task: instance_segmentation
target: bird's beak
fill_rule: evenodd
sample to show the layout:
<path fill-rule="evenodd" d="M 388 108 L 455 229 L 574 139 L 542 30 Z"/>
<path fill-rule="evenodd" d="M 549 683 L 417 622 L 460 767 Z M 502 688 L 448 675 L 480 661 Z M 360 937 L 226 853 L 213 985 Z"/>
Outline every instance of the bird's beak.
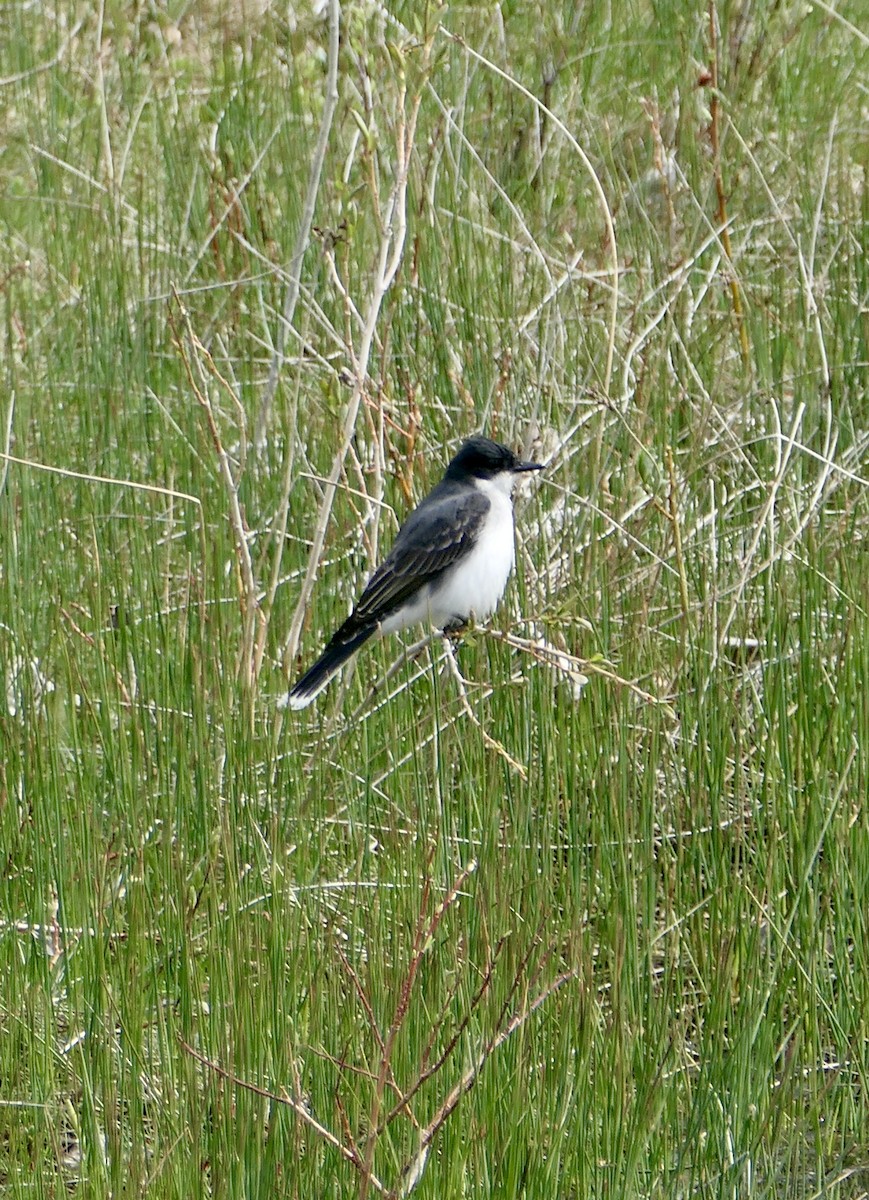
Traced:
<path fill-rule="evenodd" d="M 527 461 L 520 461 L 513 467 L 513 471 L 517 473 L 522 472 L 528 472 L 542 470 L 544 469 L 544 464 Z"/>

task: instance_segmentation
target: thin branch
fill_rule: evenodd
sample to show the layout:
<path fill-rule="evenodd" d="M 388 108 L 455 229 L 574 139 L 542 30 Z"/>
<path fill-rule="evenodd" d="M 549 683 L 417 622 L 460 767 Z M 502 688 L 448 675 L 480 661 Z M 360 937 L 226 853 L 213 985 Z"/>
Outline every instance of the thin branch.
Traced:
<path fill-rule="evenodd" d="M 457 663 L 453 646 L 449 636 L 445 636 L 444 641 L 446 645 L 445 657 L 457 686 L 460 702 L 465 715 L 469 718 L 478 730 L 486 747 L 500 756 L 520 777 L 526 783 L 528 776 L 527 769 L 507 751 L 503 744 L 487 732 L 480 721 L 472 710 L 467 693 L 465 682 Z"/>
<path fill-rule="evenodd" d="M 336 945 L 335 949 L 342 964 L 350 979 L 364 1009 L 374 1037 L 376 1041 L 382 1057 L 384 1053 L 384 1040 L 379 1028 L 369 999 L 358 974 L 343 952 L 340 946 Z M 373 1080 L 375 1076 L 370 1076 Z"/>
<path fill-rule="evenodd" d="M 301 221 L 291 259 L 282 312 L 278 327 L 266 386 L 255 425 L 254 446 L 259 453 L 264 446 L 279 377 L 284 360 L 287 332 L 292 326 L 300 289 L 302 264 L 309 242 L 312 223 L 332 124 L 339 98 L 337 81 L 340 34 L 340 0 L 329 0 L 329 41 L 326 89 L 318 137 L 311 165 Z"/>
<path fill-rule="evenodd" d="M 8 474 L 9 462 L 11 461 L 9 453 L 11 448 L 14 419 L 16 395 L 14 389 L 10 395 L 2 453 L 1 451 L 3 465 L 0 471 L 0 497 L 4 491 Z"/>
<path fill-rule="evenodd" d="M 790 432 L 783 450 L 779 447 L 780 462 L 775 476 L 770 485 L 768 496 L 758 516 L 752 540 L 744 556 L 744 565 L 729 612 L 720 630 L 716 655 L 720 652 L 739 611 L 744 591 L 751 576 L 752 564 L 762 538 L 767 522 L 773 515 L 779 491 L 784 480 L 796 443 L 797 436 L 805 413 L 806 405 L 802 402 L 794 415 Z M 707 686 L 712 677 L 711 671 L 707 679 Z"/>
<path fill-rule="evenodd" d="M 41 73 L 54 69 L 62 60 L 71 43 L 76 39 L 84 23 L 84 19 L 82 16 L 67 33 L 54 56 L 46 61 L 21 72 L 8 76 L 0 77 L 0 87 L 16 84 Z"/>
<path fill-rule="evenodd" d="M 686 568 L 683 548 L 680 518 L 678 492 L 674 459 L 672 446 L 668 445 L 665 450 L 665 459 L 669 483 L 666 514 L 673 530 L 675 556 L 678 573 L 683 622 L 682 627 L 682 654 L 684 659 L 689 627 L 690 606 Z"/>
<path fill-rule="evenodd" d="M 823 0 L 813 0 L 813 4 L 820 9 L 830 17 L 837 21 L 851 34 L 861 41 L 865 49 L 869 47 L 869 36 L 859 28 L 850 22 L 830 4 Z"/>
<path fill-rule="evenodd" d="M 59 467 L 12 455 L 5 452 L 0 452 L 0 457 L 3 461 L 68 478 L 126 488 L 183 500 L 193 504 L 202 512 L 202 503 L 199 497 L 191 494 L 157 485 L 142 483 L 114 477 L 108 477 Z"/>
<path fill-rule="evenodd" d="M 611 293 L 609 326 L 603 388 L 604 395 L 609 396 L 616 336 L 619 295 L 619 271 L 617 245 L 612 213 L 600 180 L 588 156 L 576 138 L 558 116 L 534 94 L 514 77 L 473 48 L 459 35 L 444 29 L 444 34 L 463 48 L 469 55 L 522 94 L 540 113 L 553 123 L 578 156 L 591 180 L 603 214 L 611 257 Z"/>
<path fill-rule="evenodd" d="M 475 1062 L 464 1074 L 448 1095 L 429 1124 L 422 1130 L 416 1158 L 408 1162 L 402 1173 L 407 1177 L 419 1177 L 418 1172 L 419 1163 L 427 1157 L 428 1149 L 437 1134 L 459 1103 L 463 1096 L 470 1091 L 489 1058 L 502 1045 L 558 990 L 566 983 L 577 977 L 576 969 L 559 974 L 551 984 L 547 985 L 527 1007 L 513 1017 L 497 1034 L 493 1036 L 480 1052 Z M 405 1194 L 410 1190 L 406 1186 Z"/>
<path fill-rule="evenodd" d="M 380 1121 L 387 1081 L 391 1082 L 399 1095 L 401 1090 L 395 1080 L 391 1060 L 396 1040 L 406 1017 L 415 980 L 423 953 L 429 939 L 425 918 L 431 887 L 431 879 L 427 872 L 424 882 L 409 965 L 400 989 L 392 1020 L 380 1050 L 380 1061 L 369 1113 L 368 1132 L 365 1147 L 363 1178 L 360 1190 L 360 1200 L 365 1200 L 367 1193 L 366 1178 L 373 1168 L 374 1156 L 380 1132 Z M 457 892 L 454 888 L 444 902 L 444 906 L 451 902 Z"/>
<path fill-rule="evenodd" d="M 740 286 L 733 267 L 733 258 L 727 214 L 726 196 L 723 179 L 720 148 L 719 61 L 716 0 L 709 0 L 710 80 L 710 136 L 713 158 L 713 167 L 718 210 L 718 222 L 721 227 L 721 240 L 730 270 L 729 283 L 744 365 L 748 371 L 751 365 L 750 347 L 743 309 Z"/>
<path fill-rule="evenodd" d="M 514 634 L 492 629 L 485 630 L 488 635 L 557 669 L 563 671 L 568 667 L 599 676 L 628 689 L 635 695 L 647 703 L 668 707 L 668 702 L 644 690 L 634 683 L 594 661 L 580 658 L 565 651 L 537 640 L 522 638 Z"/>
<path fill-rule="evenodd" d="M 105 10 L 105 0 L 99 0 L 95 38 L 96 88 L 99 100 L 100 130 L 104 165 L 110 188 L 114 188 L 115 178 L 114 159 L 111 141 L 103 64 L 103 55 L 102 51 Z"/>
<path fill-rule="evenodd" d="M 250 691 L 255 680 L 256 625 L 263 620 L 258 599 L 258 591 L 253 569 L 247 527 L 241 507 L 237 481 L 233 473 L 229 457 L 222 442 L 202 365 L 204 360 L 217 382 L 229 393 L 243 423 L 243 413 L 231 384 L 220 374 L 210 354 L 195 334 L 188 314 L 176 292 L 175 298 L 184 326 L 187 339 L 196 355 L 195 361 L 201 376 L 201 386 L 195 379 L 189 354 L 170 310 L 170 323 L 173 333 L 173 339 L 182 361 L 191 388 L 205 416 L 229 504 L 229 520 L 235 539 L 243 629 L 237 672 L 244 688 Z"/>
<path fill-rule="evenodd" d="M 368 378 L 368 365 L 383 301 L 397 274 L 404 248 L 407 226 L 406 201 L 410 156 L 414 140 L 420 97 L 414 98 L 409 118 L 404 113 L 405 97 L 403 93 L 397 105 L 400 113 L 394 184 L 387 202 L 373 288 L 367 309 L 365 323 L 358 352 L 354 353 L 352 344 L 348 348 L 353 358 L 354 383 L 341 426 L 337 448 L 326 482 L 311 542 L 306 570 L 284 647 L 284 662 L 291 663 L 296 657 L 305 615 L 312 595 L 333 504 Z"/>
<path fill-rule="evenodd" d="M 491 983 L 498 957 L 507 941 L 503 936 L 497 945 L 484 974 L 481 984 L 472 999 L 465 1014 L 458 1023 L 453 1035 L 435 1062 L 423 1069 L 409 1089 L 383 1119 L 379 1132 L 383 1132 L 390 1123 L 403 1111 L 407 1110 L 410 1101 L 424 1085 L 431 1078 L 440 1071 L 457 1046 L 470 1021 L 471 1017 L 478 1007 Z"/>
<path fill-rule="evenodd" d="M 362 1165 L 354 1151 L 343 1144 L 332 1132 L 313 1117 L 302 1102 L 294 1099 L 285 1093 L 281 1094 L 275 1093 L 251 1083 L 236 1075 L 196 1050 L 179 1035 L 179 1041 L 184 1051 L 214 1073 L 233 1085 L 269 1101 L 283 1105 L 289 1108 L 324 1141 L 333 1148 L 358 1171 L 362 1171 Z M 379 1194 L 386 1195 L 387 1190 L 374 1175 L 370 1175 L 369 1182 Z"/>

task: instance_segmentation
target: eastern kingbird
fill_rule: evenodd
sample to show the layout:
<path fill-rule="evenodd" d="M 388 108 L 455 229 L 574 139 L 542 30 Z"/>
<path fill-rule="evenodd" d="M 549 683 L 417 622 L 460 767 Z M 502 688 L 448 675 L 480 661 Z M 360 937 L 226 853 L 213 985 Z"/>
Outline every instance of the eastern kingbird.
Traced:
<path fill-rule="evenodd" d="M 494 611 L 504 591 L 514 560 L 514 525 L 512 495 L 516 474 L 544 469 L 542 464 L 521 461 L 509 448 L 478 435 L 467 440 L 449 464 L 443 479 L 409 516 L 400 529 L 390 553 L 371 578 L 351 614 L 332 637 L 318 661 L 303 675 L 286 698 L 291 709 L 307 707 L 343 665 L 374 633 L 389 634 L 425 621 L 443 632 L 458 630 L 473 617 L 484 621 Z"/>

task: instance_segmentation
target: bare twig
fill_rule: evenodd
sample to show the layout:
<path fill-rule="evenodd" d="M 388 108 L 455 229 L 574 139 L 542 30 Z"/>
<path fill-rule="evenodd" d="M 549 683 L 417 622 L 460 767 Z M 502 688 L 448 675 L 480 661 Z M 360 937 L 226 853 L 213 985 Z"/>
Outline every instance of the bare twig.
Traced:
<path fill-rule="evenodd" d="M 573 669 L 597 675 L 627 689 L 645 702 L 667 707 L 667 701 L 641 688 L 636 684 L 595 661 L 580 658 L 556 647 L 543 644 L 538 640 L 523 638 L 511 633 L 491 629 L 486 631 L 489 635 L 534 658 L 558 669 L 565 669 L 559 665 L 561 659 Z"/>
<path fill-rule="evenodd" d="M 0 471 L 0 496 L 3 493 L 7 478 L 10 459 L 10 452 L 12 441 L 12 432 L 14 423 L 15 403 L 15 394 L 13 390 L 10 395 L 3 443 L 2 460 L 3 465 Z"/>
<path fill-rule="evenodd" d="M 767 498 L 758 516 L 753 537 L 744 557 L 744 565 L 729 612 L 720 629 L 716 654 L 722 649 L 731 627 L 739 611 L 745 587 L 751 577 L 753 562 L 769 519 L 773 516 L 779 492 L 787 471 L 796 443 L 797 434 L 801 426 L 806 407 L 805 403 L 801 403 L 798 407 L 793 419 L 791 430 L 783 446 L 779 445 L 779 462 L 776 474 L 770 485 Z M 711 671 L 706 683 L 712 678 Z"/>
<path fill-rule="evenodd" d="M 426 1082 L 440 1071 L 457 1046 L 470 1021 L 471 1017 L 478 1007 L 490 986 L 496 964 L 507 939 L 503 937 L 498 943 L 485 971 L 481 983 L 471 1001 L 465 1014 L 459 1022 L 447 1044 L 435 1062 L 423 1069 L 409 1089 L 399 1100 L 394 1107 L 384 1118 L 381 1125 L 381 1132 L 403 1111 L 408 1111 L 409 1103 Z"/>
<path fill-rule="evenodd" d="M 19 83 L 34 76 L 53 69 L 61 62 L 71 44 L 76 40 L 84 22 L 85 17 L 81 17 L 75 23 L 61 42 L 56 52 L 51 58 L 28 69 L 9 76 L 0 77 L 0 88 Z"/>
<path fill-rule="evenodd" d="M 830 4 L 823 0 L 813 0 L 814 5 L 820 9 L 831 18 L 839 23 L 851 34 L 859 40 L 863 44 L 864 48 L 869 48 L 869 36 L 862 30 L 849 21 Z"/>
<path fill-rule="evenodd" d="M 683 549 L 676 473 L 672 446 L 667 445 L 665 452 L 665 459 L 669 482 L 666 514 L 670 522 L 673 533 L 676 564 L 678 573 L 683 622 L 682 627 L 682 652 L 684 657 L 689 625 L 690 606 L 685 561 Z"/>
<path fill-rule="evenodd" d="M 619 271 L 617 246 L 612 213 L 600 180 L 588 156 L 576 138 L 556 114 L 518 80 L 468 44 L 461 36 L 444 29 L 444 34 L 463 48 L 465 52 L 520 93 L 557 128 L 577 155 L 590 178 L 603 214 L 611 260 L 610 318 L 603 386 L 604 396 L 609 396 L 616 336 L 619 295 Z"/>
<path fill-rule="evenodd" d="M 365 1123 L 364 1143 L 356 1137 L 342 1096 L 335 1090 L 335 1101 L 342 1132 L 340 1137 L 315 1118 L 305 1101 L 297 1063 L 292 1061 L 294 1096 L 275 1092 L 248 1082 L 200 1053 L 179 1036 L 179 1042 L 186 1052 L 223 1079 L 258 1096 L 291 1109 L 299 1119 L 358 1172 L 358 1197 L 364 1200 L 372 1190 L 384 1196 L 408 1195 L 424 1172 L 430 1146 L 463 1097 L 472 1089 L 488 1059 L 565 983 L 578 976 L 575 968 L 559 974 L 528 1002 L 517 1001 L 518 994 L 534 990 L 556 946 L 548 946 L 532 971 L 529 963 L 541 945 L 541 927 L 537 929 L 515 969 L 512 981 L 494 1020 L 493 1032 L 485 1039 L 471 1066 L 467 1068 L 440 1104 L 433 1118 L 421 1127 L 409 1103 L 422 1087 L 443 1069 L 465 1036 L 471 1018 L 488 993 L 507 937 L 503 937 L 494 948 L 468 1007 L 435 1062 L 426 1067 L 424 1060 L 410 1086 L 402 1091 L 392 1073 L 392 1059 L 396 1042 L 410 1008 L 419 970 L 442 922 L 462 894 L 469 877 L 476 869 L 475 860 L 457 874 L 443 899 L 433 908 L 430 873 L 426 870 L 412 943 L 389 1027 L 384 1036 L 379 1033 L 372 1005 L 359 976 L 339 949 L 339 956 L 363 1005 L 379 1051 L 376 1074 L 318 1049 L 313 1052 L 333 1063 L 340 1073 L 350 1072 L 372 1084 L 373 1092 Z M 388 1126 L 400 1116 L 408 1119 L 417 1131 L 417 1148 L 401 1167 L 401 1186 L 386 1187 L 374 1172 L 375 1149 Z M 396 1099 L 388 1109 L 383 1106 L 387 1087 L 395 1093 Z M 442 1017 L 436 1021 L 436 1028 L 442 1027 Z"/>
<path fill-rule="evenodd" d="M 61 605 L 59 611 L 74 633 L 92 648 L 97 649 L 97 641 L 92 635 L 87 633 L 74 619 L 69 611 Z M 121 703 L 127 707 L 131 707 L 132 699 L 119 670 L 110 663 L 104 659 L 104 666 L 108 674 L 113 676 L 121 697 Z"/>
<path fill-rule="evenodd" d="M 476 1060 L 450 1092 L 430 1122 L 421 1132 L 418 1151 L 415 1157 L 407 1163 L 402 1173 L 407 1179 L 416 1181 L 421 1175 L 430 1145 L 461 1100 L 472 1088 L 489 1058 L 502 1045 L 557 991 L 566 983 L 578 976 L 574 969 L 559 975 L 537 995 L 533 1001 L 512 1017 L 502 1029 L 489 1040 L 479 1053 Z M 406 1184 L 403 1194 L 407 1195 L 413 1186 Z"/>
<path fill-rule="evenodd" d="M 115 181 L 114 159 L 111 141 L 103 64 L 103 28 L 105 13 L 105 0 L 99 0 L 95 41 L 96 89 L 99 102 L 100 128 L 104 166 L 110 190 L 112 189 Z"/>
<path fill-rule="evenodd" d="M 0 452 L 0 457 L 3 461 L 68 478 L 120 487 L 180 499 L 193 504 L 199 509 L 201 516 L 202 506 L 200 498 L 194 495 L 177 490 L 156 485 L 72 470 L 12 455 L 5 452 Z"/>
<path fill-rule="evenodd" d="M 351 343 L 348 348 L 353 361 L 354 383 L 342 420 L 337 449 L 327 478 L 314 529 L 305 574 L 284 647 L 284 664 L 294 661 L 298 649 L 304 617 L 312 594 L 332 507 L 368 380 L 368 366 L 383 301 L 396 276 L 402 259 L 407 227 L 406 201 L 410 156 L 413 149 L 420 96 L 416 96 L 410 104 L 410 114 L 406 112 L 406 93 L 403 85 L 398 106 L 400 112 L 394 181 L 381 221 L 383 231 L 378 251 L 374 283 L 357 352 Z"/>
<path fill-rule="evenodd" d="M 263 620 L 256 650 L 255 673 L 259 676 L 265 651 L 267 630 L 280 583 L 282 559 L 281 553 L 286 537 L 289 520 L 289 502 L 294 474 L 295 458 L 292 443 L 289 439 L 286 449 L 282 487 L 275 518 L 271 526 L 270 534 L 271 542 L 276 548 L 272 556 L 272 565 L 267 586 L 260 605 L 263 616 Z"/>
<path fill-rule="evenodd" d="M 353 728 L 360 718 L 369 708 L 373 699 L 376 695 L 385 693 L 388 686 L 407 664 L 417 659 L 425 649 L 432 645 L 442 635 L 432 631 L 403 649 L 381 678 L 377 680 L 368 695 L 351 714 L 346 723 L 348 727 Z M 389 699 L 388 693 L 384 699 Z"/>
<path fill-rule="evenodd" d="M 237 481 L 228 455 L 223 445 L 202 364 L 206 364 L 208 370 L 230 397 L 243 425 L 244 415 L 233 388 L 217 369 L 210 354 L 195 334 L 188 314 L 176 292 L 175 301 L 182 319 L 187 340 L 194 353 L 200 380 L 196 380 L 187 348 L 170 310 L 170 323 L 175 343 L 191 388 L 205 416 L 229 504 L 229 518 L 234 537 L 236 550 L 243 629 L 236 674 L 247 694 L 251 692 L 256 679 L 257 648 L 257 628 L 265 622 L 259 605 L 257 588 L 250 551 L 247 526 L 242 510 Z"/>
<path fill-rule="evenodd" d="M 352 1149 L 345 1145 L 327 1128 L 314 1118 L 302 1101 L 294 1099 L 285 1093 L 275 1093 L 260 1087 L 236 1075 L 196 1050 L 179 1035 L 179 1041 L 184 1051 L 208 1069 L 233 1085 L 269 1101 L 283 1105 L 289 1108 L 326 1143 L 331 1146 L 347 1161 L 358 1170 L 362 1170 L 362 1163 Z M 387 1195 L 387 1190 L 375 1176 L 371 1176 L 369 1181 L 371 1186 L 381 1195 Z"/>
<path fill-rule="evenodd" d="M 476 868 L 475 861 L 459 873 L 447 894 L 427 921 L 426 914 L 431 888 L 431 880 L 427 873 L 424 883 L 414 940 L 407 969 L 400 990 L 393 1017 L 382 1045 L 378 1075 L 369 1114 L 368 1132 L 360 1188 L 360 1200 L 364 1200 L 367 1193 L 367 1181 L 372 1175 L 374 1152 L 382 1130 L 381 1119 L 385 1089 L 388 1080 L 392 1082 L 396 1091 L 400 1092 L 392 1074 L 392 1056 L 396 1040 L 404 1023 L 420 965 L 424 954 L 443 918 L 456 901 L 466 881 Z"/>
<path fill-rule="evenodd" d="M 270 362 L 268 378 L 255 425 L 254 444 L 258 453 L 264 447 L 279 376 L 284 360 L 287 332 L 291 328 L 300 289 L 302 264 L 308 244 L 331 128 L 339 97 L 337 80 L 338 68 L 340 17 L 339 0 L 329 0 L 329 43 L 326 87 L 318 137 L 311 165 L 301 220 L 290 264 L 282 311 L 276 334 L 274 351 Z"/>
<path fill-rule="evenodd" d="M 201 499 L 194 495 L 158 485 L 76 471 L 12 455 L 7 452 L 0 452 L 0 461 L 11 463 L 66 478 L 101 484 L 168 497 L 170 500 L 179 499 L 196 506 L 199 512 L 198 526 L 202 569 L 202 577 L 200 581 L 200 603 L 204 605 L 205 601 L 204 581 L 205 577 L 206 547 L 204 522 Z"/>
<path fill-rule="evenodd" d="M 336 945 L 336 951 L 344 969 L 349 977 L 364 1009 L 373 1035 L 376 1041 L 382 1057 L 384 1050 L 384 1040 L 379 1028 L 371 1003 L 357 972 L 347 958 L 340 946 Z"/>
<path fill-rule="evenodd" d="M 526 768 L 514 758 L 510 754 L 500 741 L 491 736 L 485 729 L 472 710 L 468 697 L 464 679 L 458 666 L 451 640 L 447 635 L 444 639 L 446 646 L 445 657 L 457 686 L 459 697 L 464 713 L 472 722 L 479 731 L 485 745 L 499 755 L 519 775 L 522 780 L 527 782 L 528 776 Z"/>
<path fill-rule="evenodd" d="M 739 283 L 733 268 L 732 248 L 728 223 L 726 197 L 721 163 L 720 142 L 719 59 L 716 0 L 709 0 L 708 12 L 709 17 L 710 62 L 709 75 L 710 97 L 710 136 L 713 158 L 713 166 L 718 209 L 718 222 L 721 227 L 721 241 L 730 269 L 729 283 L 743 360 L 746 370 L 750 369 L 751 363 L 750 348 Z"/>

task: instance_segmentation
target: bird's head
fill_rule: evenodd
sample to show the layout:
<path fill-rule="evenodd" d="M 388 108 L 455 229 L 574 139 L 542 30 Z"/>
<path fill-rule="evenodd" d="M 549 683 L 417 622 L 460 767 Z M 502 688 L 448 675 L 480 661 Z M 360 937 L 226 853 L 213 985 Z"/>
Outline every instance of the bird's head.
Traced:
<path fill-rule="evenodd" d="M 493 481 L 500 485 L 509 493 L 516 475 L 526 472 L 542 470 L 543 464 L 522 460 L 508 447 L 482 436 L 475 436 L 466 440 L 451 461 L 446 472 L 446 478 L 457 480 L 471 479 Z"/>

